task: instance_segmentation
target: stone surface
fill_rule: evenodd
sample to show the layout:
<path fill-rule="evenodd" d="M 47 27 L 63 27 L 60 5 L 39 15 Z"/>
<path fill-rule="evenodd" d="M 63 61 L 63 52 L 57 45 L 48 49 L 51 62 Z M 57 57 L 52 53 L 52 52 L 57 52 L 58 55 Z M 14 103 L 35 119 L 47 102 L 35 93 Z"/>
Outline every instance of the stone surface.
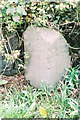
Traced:
<path fill-rule="evenodd" d="M 62 35 L 58 32 L 53 29 L 37 27 L 28 27 L 26 31 L 25 31 L 23 35 L 24 39 L 24 47 L 25 51 L 29 53 L 29 59 L 25 60 L 25 61 L 26 66 L 25 75 L 28 80 L 30 80 L 31 85 L 35 86 L 35 87 L 39 88 L 41 84 L 41 82 L 42 80 L 45 84 L 55 86 L 57 82 L 61 79 L 64 73 L 65 73 L 64 68 L 66 68 L 68 67 L 70 62 L 70 58 L 69 54 L 68 47 L 66 44 L 66 41 Z"/>

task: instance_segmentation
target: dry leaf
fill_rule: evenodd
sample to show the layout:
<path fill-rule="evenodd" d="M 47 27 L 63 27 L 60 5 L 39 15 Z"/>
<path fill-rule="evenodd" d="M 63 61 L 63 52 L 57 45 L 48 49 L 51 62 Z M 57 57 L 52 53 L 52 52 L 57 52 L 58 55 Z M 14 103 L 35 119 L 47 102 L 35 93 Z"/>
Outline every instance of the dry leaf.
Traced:
<path fill-rule="evenodd" d="M 40 108 L 40 113 L 43 117 L 47 117 L 47 113 L 45 109 L 41 107 Z"/>

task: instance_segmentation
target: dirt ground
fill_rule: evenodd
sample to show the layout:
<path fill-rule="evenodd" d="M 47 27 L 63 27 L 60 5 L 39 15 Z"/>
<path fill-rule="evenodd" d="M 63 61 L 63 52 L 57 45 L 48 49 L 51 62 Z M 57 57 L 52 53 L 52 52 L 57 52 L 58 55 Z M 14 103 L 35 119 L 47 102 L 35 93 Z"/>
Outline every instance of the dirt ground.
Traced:
<path fill-rule="evenodd" d="M 8 88 L 10 90 L 13 88 L 18 88 L 19 90 L 23 90 L 24 88 L 24 84 L 26 86 L 30 85 L 27 83 L 27 81 L 24 76 L 22 73 L 21 75 L 17 76 L 19 75 L 10 76 L 2 75 L 1 78 L 3 80 L 9 81 L 6 83 L 8 84 L 0 85 L 0 93 L 3 94 L 6 92 L 7 92 Z"/>

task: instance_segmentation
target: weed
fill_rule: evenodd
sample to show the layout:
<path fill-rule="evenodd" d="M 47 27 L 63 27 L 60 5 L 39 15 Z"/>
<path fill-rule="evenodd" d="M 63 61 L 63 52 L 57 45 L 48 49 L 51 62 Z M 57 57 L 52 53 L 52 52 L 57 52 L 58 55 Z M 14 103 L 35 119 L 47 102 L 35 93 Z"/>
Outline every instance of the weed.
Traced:
<path fill-rule="evenodd" d="M 65 78 L 65 82 L 61 81 L 59 83 L 55 89 L 52 87 L 48 86 L 43 83 L 42 84 L 40 89 L 38 89 L 38 90 L 30 86 L 25 86 L 25 89 L 20 92 L 21 91 L 17 88 L 16 90 L 15 87 L 12 93 L 11 90 L 8 90 L 7 94 L 6 92 L 5 100 L 4 98 L 1 102 L 0 100 L 0 118 L 35 118 L 45 118 L 43 117 L 50 118 L 77 118 L 79 117 L 78 112 L 78 98 L 79 96 L 78 91 L 79 73 L 79 65 L 78 67 L 72 68 L 71 67 L 68 69 L 68 73 Z"/>

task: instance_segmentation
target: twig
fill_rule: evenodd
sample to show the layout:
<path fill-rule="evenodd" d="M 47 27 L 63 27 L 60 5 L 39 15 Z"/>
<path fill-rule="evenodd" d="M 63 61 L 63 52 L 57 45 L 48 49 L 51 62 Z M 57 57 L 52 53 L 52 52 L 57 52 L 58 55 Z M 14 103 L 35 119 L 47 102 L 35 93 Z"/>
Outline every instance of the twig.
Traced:
<path fill-rule="evenodd" d="M 63 83 L 65 83 L 65 79 L 68 72 L 68 71 L 67 69 L 66 71 L 63 79 Z M 69 67 L 71 67 L 69 64 L 68 68 L 69 70 Z"/>
<path fill-rule="evenodd" d="M 71 45 L 67 43 L 67 40 L 66 43 L 67 44 L 69 48 L 77 50 L 79 50 L 80 48 L 77 48 L 70 46 Z"/>
<path fill-rule="evenodd" d="M 19 41 L 21 47 L 22 41 L 20 41 L 20 38 L 22 40 L 24 39 L 20 37 L 17 31 L 15 32 L 17 33 L 19 40 Z"/>
<path fill-rule="evenodd" d="M 63 26 L 68 24 L 75 23 L 76 25 L 76 22 L 74 21 L 70 22 L 67 22 L 63 24 L 58 25 L 61 26 Z"/>
<path fill-rule="evenodd" d="M 79 14 L 77 9 L 77 15 L 78 25 L 80 26 L 79 18 Z"/>
<path fill-rule="evenodd" d="M 69 43 L 68 44 L 66 40 L 66 44 L 67 44 L 69 48 L 77 50 L 80 49 L 80 48 L 78 48 L 72 47 Z M 62 24 L 58 25 L 59 28 L 61 25 L 64 25 L 73 23 L 77 24 L 75 23 L 77 22 L 74 21 L 70 22 Z M 70 34 L 72 33 L 75 27 L 75 24 L 74 27 Z M 53 23 L 53 24 L 57 26 L 57 25 Z M 59 29 L 58 30 L 60 33 Z"/>
<path fill-rule="evenodd" d="M 72 30 L 69 34 L 69 35 L 72 34 L 75 28 L 75 23 L 74 26 Z"/>
<path fill-rule="evenodd" d="M 8 43 L 12 56 L 13 64 L 15 60 L 14 59 L 12 49 L 10 44 L 9 39 L 7 36 L 6 34 L 6 36 Z"/>
<path fill-rule="evenodd" d="M 2 76 L 9 65 L 8 60 L 5 67 L 3 70 L 2 74 L 1 74 Z"/>

